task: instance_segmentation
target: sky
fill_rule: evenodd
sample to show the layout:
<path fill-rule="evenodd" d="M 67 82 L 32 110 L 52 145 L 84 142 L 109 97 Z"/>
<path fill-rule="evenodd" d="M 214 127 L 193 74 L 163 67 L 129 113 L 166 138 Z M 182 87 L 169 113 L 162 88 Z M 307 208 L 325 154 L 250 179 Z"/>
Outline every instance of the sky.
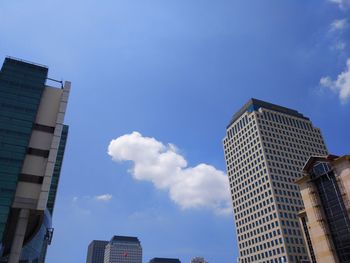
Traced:
<path fill-rule="evenodd" d="M 143 263 L 154 257 L 175 257 L 186 263 L 193 257 L 202 256 L 211 263 L 236 262 L 237 250 L 234 223 L 225 168 L 222 140 L 231 117 L 248 99 L 252 97 L 295 109 L 311 119 L 314 125 L 320 128 L 330 153 L 341 155 L 349 154 L 350 104 L 350 0 L 312 0 L 306 1 L 284 0 L 109 0 L 102 1 L 82 0 L 71 1 L 61 0 L 1 0 L 0 5 L 0 59 L 11 56 L 47 65 L 50 78 L 72 81 L 72 88 L 65 120 L 70 129 L 53 220 L 55 232 L 47 257 L 47 263 L 72 263 L 85 262 L 88 244 L 93 240 L 108 240 L 114 235 L 138 236 L 143 248 Z"/>

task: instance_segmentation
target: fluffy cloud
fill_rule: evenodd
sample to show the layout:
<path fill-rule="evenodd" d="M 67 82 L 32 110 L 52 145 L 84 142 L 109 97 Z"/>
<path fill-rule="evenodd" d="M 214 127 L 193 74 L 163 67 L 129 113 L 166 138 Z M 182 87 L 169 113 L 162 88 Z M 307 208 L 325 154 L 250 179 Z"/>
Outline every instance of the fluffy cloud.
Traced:
<path fill-rule="evenodd" d="M 202 163 L 194 167 L 188 167 L 187 162 L 174 145 L 170 144 L 165 145 L 153 138 L 143 136 L 137 132 L 133 132 L 119 137 L 111 141 L 108 147 L 108 153 L 114 161 L 132 161 L 133 165 L 129 172 L 135 179 L 139 180 L 152 182 L 156 188 L 168 191 L 171 199 L 183 209 L 198 208 L 208 208 L 212 209 L 217 213 L 228 213 L 232 211 L 231 206 L 228 180 L 224 172 L 217 169 L 210 165 Z"/>
<path fill-rule="evenodd" d="M 329 0 L 329 2 L 336 4 L 341 8 L 343 8 L 350 5 L 350 0 Z"/>
<path fill-rule="evenodd" d="M 330 28 L 331 31 L 340 31 L 344 29 L 345 27 L 346 29 L 347 23 L 347 19 L 338 19 L 336 20 L 335 20 L 331 23 Z"/>
<path fill-rule="evenodd" d="M 104 195 L 99 195 L 94 197 L 95 200 L 100 201 L 107 202 L 111 200 L 112 199 L 112 195 L 110 194 L 102 194 Z"/>
<path fill-rule="evenodd" d="M 328 88 L 334 92 L 338 94 L 339 98 L 343 104 L 346 103 L 350 96 L 350 58 L 346 61 L 347 67 L 344 72 L 343 72 L 338 75 L 336 80 L 332 80 L 329 76 L 320 78 L 320 84 L 325 87 Z"/>
<path fill-rule="evenodd" d="M 347 47 L 346 43 L 342 41 L 338 41 L 333 47 L 334 49 L 342 51 L 343 50 Z"/>

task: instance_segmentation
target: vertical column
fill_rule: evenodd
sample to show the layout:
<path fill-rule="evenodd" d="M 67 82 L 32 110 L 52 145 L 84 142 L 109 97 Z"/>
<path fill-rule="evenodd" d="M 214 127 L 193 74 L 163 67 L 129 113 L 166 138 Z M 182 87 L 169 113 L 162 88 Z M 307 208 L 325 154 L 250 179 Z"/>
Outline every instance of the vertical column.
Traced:
<path fill-rule="evenodd" d="M 27 226 L 29 217 L 30 211 L 29 209 L 21 209 L 19 215 L 18 221 L 16 227 L 15 233 L 12 244 L 9 258 L 8 263 L 18 263 L 20 259 L 23 243 Z"/>

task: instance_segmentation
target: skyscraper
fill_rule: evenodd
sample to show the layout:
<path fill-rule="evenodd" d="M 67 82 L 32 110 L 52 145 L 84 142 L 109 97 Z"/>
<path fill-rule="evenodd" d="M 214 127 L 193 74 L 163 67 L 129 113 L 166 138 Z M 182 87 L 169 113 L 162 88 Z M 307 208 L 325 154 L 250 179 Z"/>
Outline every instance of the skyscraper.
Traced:
<path fill-rule="evenodd" d="M 104 257 L 105 249 L 106 245 L 110 242 L 106 241 L 94 240 L 89 244 L 88 249 L 87 258 L 86 263 L 104 263 Z"/>
<path fill-rule="evenodd" d="M 104 263 L 142 263 L 142 249 L 141 244 L 137 237 L 121 236 L 114 236 L 106 246 L 105 251 L 104 259 Z"/>
<path fill-rule="evenodd" d="M 16 263 L 20 260 L 32 260 L 36 262 L 41 262 L 45 261 L 46 247 L 51 241 L 53 232 L 51 221 L 66 141 L 68 131 L 68 127 L 63 124 L 70 88 L 70 82 L 66 82 L 57 88 L 46 85 L 48 78 L 48 67 L 12 58 L 6 57 L 0 73 L 0 262 Z"/>
<path fill-rule="evenodd" d="M 311 155 L 327 155 L 327 150 L 319 129 L 313 126 L 310 120 L 297 111 L 255 99 L 251 99 L 235 114 L 227 127 L 227 132 L 223 141 L 227 168 L 233 204 L 239 251 L 239 262 L 299 262 L 303 260 L 309 260 L 301 228 L 297 216 L 303 205 L 298 186 L 295 184 L 295 180 L 301 176 L 300 170 Z"/>

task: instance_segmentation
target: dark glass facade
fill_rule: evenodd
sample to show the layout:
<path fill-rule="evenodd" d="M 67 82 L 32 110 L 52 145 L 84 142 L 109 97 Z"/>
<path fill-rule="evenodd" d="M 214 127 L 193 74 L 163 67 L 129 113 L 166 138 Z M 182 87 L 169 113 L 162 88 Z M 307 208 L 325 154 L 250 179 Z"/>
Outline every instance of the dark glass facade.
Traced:
<path fill-rule="evenodd" d="M 105 249 L 106 245 L 110 242 L 107 241 L 93 240 L 90 244 L 88 248 L 87 258 L 86 263 L 103 263 L 104 261 L 104 257 Z"/>
<path fill-rule="evenodd" d="M 3 238 L 11 205 L 13 201 L 16 189 L 18 179 L 27 149 L 32 129 L 36 116 L 42 94 L 45 87 L 45 83 L 47 76 L 48 68 L 16 60 L 10 58 L 6 58 L 0 72 L 0 243 Z"/>
<path fill-rule="evenodd" d="M 303 230 L 305 234 L 306 238 L 306 240 L 310 254 L 312 263 L 317 263 L 314 251 L 312 245 L 311 239 L 307 224 L 307 218 L 308 217 L 304 216 L 301 218 Z"/>
<path fill-rule="evenodd" d="M 319 163 L 314 166 L 312 177 L 318 192 L 326 218 L 334 246 L 340 262 L 350 262 L 350 220 L 339 188 L 334 173 L 326 163 Z"/>
<path fill-rule="evenodd" d="M 61 169 L 66 145 L 69 127 L 70 126 L 64 125 L 63 128 L 59 147 L 58 151 L 52 179 L 51 184 L 48 200 L 47 204 L 47 208 L 51 214 L 52 217 L 55 201 L 59 182 Z"/>
<path fill-rule="evenodd" d="M 18 208 L 11 208 L 14 200 L 17 186 L 19 181 L 30 183 L 39 184 L 43 184 L 43 177 L 29 174 L 21 174 L 22 168 L 26 154 L 30 154 L 48 158 L 49 151 L 31 148 L 28 146 L 33 129 L 48 133 L 54 133 L 55 127 L 49 127 L 35 122 L 43 93 L 46 87 L 46 82 L 48 74 L 48 67 L 8 57 L 4 62 L 0 72 L 0 262 L 7 262 L 8 257 L 19 210 Z M 51 239 L 51 219 L 53 211 L 64 153 L 68 134 L 68 126 L 64 125 L 63 127 L 50 188 L 46 211 L 37 212 L 32 210 L 29 220 L 27 231 L 22 250 L 20 262 L 24 262 L 43 263 L 45 260 L 46 251 Z"/>

